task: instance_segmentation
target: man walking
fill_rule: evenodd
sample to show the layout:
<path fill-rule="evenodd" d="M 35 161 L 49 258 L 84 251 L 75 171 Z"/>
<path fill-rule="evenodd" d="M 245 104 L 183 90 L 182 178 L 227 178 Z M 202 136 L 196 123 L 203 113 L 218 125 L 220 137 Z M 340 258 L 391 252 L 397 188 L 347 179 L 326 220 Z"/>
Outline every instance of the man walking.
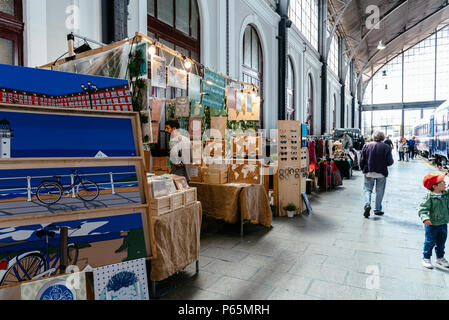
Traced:
<path fill-rule="evenodd" d="M 392 150 L 393 148 L 393 142 L 391 141 L 389 136 L 387 136 L 384 142 L 386 144 L 390 146 L 391 148 Z"/>
<path fill-rule="evenodd" d="M 408 140 L 409 148 L 409 155 L 410 159 L 414 159 L 415 153 L 415 138 L 413 135 L 409 141 Z"/>
<path fill-rule="evenodd" d="M 382 210 L 382 204 L 386 183 L 386 179 L 388 176 L 388 168 L 386 167 L 393 165 L 394 161 L 392 155 L 391 147 L 383 142 L 385 138 L 384 132 L 378 131 L 372 136 L 374 141 L 364 145 L 361 156 L 360 165 L 361 169 L 364 174 L 364 199 L 365 203 L 364 210 L 364 217 L 369 219 L 371 207 L 371 197 L 375 184 L 376 186 L 376 194 L 374 214 L 380 216 L 384 214 Z"/>

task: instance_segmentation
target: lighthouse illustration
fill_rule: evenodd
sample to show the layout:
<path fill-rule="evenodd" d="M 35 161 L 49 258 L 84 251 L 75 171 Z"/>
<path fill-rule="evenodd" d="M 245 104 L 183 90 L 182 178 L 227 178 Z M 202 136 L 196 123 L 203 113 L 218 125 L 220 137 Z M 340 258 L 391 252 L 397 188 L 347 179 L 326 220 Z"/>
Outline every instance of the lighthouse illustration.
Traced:
<path fill-rule="evenodd" d="M 5 117 L 4 119 L 0 121 L 0 159 L 5 158 L 11 158 L 11 140 L 13 137 L 12 133 L 13 131 L 10 127 L 10 123 Z"/>

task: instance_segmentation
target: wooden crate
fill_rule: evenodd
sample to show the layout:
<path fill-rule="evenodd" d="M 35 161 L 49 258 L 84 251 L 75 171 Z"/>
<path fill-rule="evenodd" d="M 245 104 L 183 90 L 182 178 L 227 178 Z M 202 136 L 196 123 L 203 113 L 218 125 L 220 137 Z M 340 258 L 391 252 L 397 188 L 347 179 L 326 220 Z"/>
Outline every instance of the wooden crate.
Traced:
<path fill-rule="evenodd" d="M 196 202 L 197 200 L 197 189 L 196 187 L 192 187 L 185 191 L 184 197 L 185 205 L 188 205 Z"/>
<path fill-rule="evenodd" d="M 171 170 L 171 167 L 169 166 L 153 166 L 152 171 L 156 176 L 164 175 L 165 174 L 169 174 Z"/>
<path fill-rule="evenodd" d="M 173 197 L 169 195 L 164 197 L 150 199 L 151 213 L 154 216 L 159 216 L 173 211 Z"/>
<path fill-rule="evenodd" d="M 162 157 L 152 157 L 153 167 L 167 167 L 168 165 L 168 157 L 166 156 Z"/>
<path fill-rule="evenodd" d="M 190 181 L 193 182 L 201 183 L 202 181 L 202 167 L 199 165 L 190 165 L 189 172 Z"/>
<path fill-rule="evenodd" d="M 228 183 L 228 169 L 227 167 L 225 168 L 218 169 L 206 168 L 202 168 L 202 179 L 204 183 L 217 184 L 224 184 Z"/>
<path fill-rule="evenodd" d="M 173 206 L 173 210 L 176 210 L 184 207 L 185 203 L 185 191 L 179 191 L 176 193 L 171 195 Z"/>

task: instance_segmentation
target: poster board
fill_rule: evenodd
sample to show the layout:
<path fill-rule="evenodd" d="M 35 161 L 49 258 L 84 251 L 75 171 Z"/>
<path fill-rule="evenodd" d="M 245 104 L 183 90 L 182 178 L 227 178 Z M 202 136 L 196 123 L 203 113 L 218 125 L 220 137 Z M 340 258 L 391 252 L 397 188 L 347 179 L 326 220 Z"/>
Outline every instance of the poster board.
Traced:
<path fill-rule="evenodd" d="M 48 157 L 47 153 L 39 157 L 23 157 L 23 153 L 20 157 L 12 156 L 0 159 L 0 170 L 18 170 L 60 168 L 129 166 L 135 167 L 138 184 L 137 194 L 140 198 L 140 203 L 133 203 L 116 207 L 105 207 L 87 204 L 82 210 L 70 210 L 26 216 L 0 216 L 0 229 L 5 237 L 1 239 L 0 252 L 16 252 L 16 256 L 8 256 L 8 264 L 14 264 L 14 257 L 29 251 L 29 245 L 35 247 L 37 243 L 41 243 L 42 239 L 36 239 L 36 232 L 46 226 L 53 224 L 73 228 L 81 226 L 81 230 L 74 230 L 78 232 L 68 236 L 83 244 L 79 249 L 78 266 L 82 269 L 83 263 L 93 266 L 107 265 L 113 262 L 120 262 L 129 258 L 153 258 L 156 251 L 154 235 L 148 196 L 148 186 L 146 182 L 145 164 L 140 126 L 138 113 L 121 113 L 102 111 L 36 107 L 32 106 L 0 105 L 0 112 L 9 115 L 20 112 L 24 117 L 31 115 L 38 117 L 45 116 L 51 118 L 55 116 L 66 117 L 80 117 L 79 121 L 93 117 L 99 121 L 106 119 L 119 119 L 128 122 L 128 133 L 127 143 L 131 143 L 134 155 L 96 158 L 90 154 L 81 154 L 77 157 Z M 128 242 L 133 237 L 139 237 L 138 245 L 134 248 L 129 247 Z M 58 129 L 53 127 L 55 137 L 62 134 Z M 17 241 L 17 234 L 23 235 L 21 241 Z M 7 259 L 5 255 L 0 255 L 2 260 Z M 58 144 L 50 146 L 58 149 Z M 83 226 L 97 227 L 92 229 Z M 53 141 L 43 141 L 49 143 Z"/>
<path fill-rule="evenodd" d="M 87 276 L 85 272 L 77 272 L 79 273 L 61 275 L 34 281 L 25 282 L 21 286 L 21 300 L 42 300 L 47 301 L 58 300 L 62 301 L 87 300 L 92 297 L 87 284 Z"/>
<path fill-rule="evenodd" d="M 243 120 L 248 121 L 260 121 L 260 112 L 261 98 L 254 93 L 250 92 L 243 92 L 238 89 L 235 93 L 235 107 L 231 108 L 228 108 L 228 121 L 241 121 Z"/>
<path fill-rule="evenodd" d="M 129 84 L 128 80 L 65 72 L 59 72 L 40 69 L 0 64 L 0 73 L 2 76 L 0 79 L 0 103 L 49 107 L 88 109 L 116 111 L 132 111 L 132 104 Z M 90 95 L 82 89 L 81 84 L 88 86 L 88 82 L 95 84 L 98 90 Z"/>
<path fill-rule="evenodd" d="M 212 138 L 219 139 L 224 139 L 226 138 L 227 118 L 225 117 L 211 117 L 210 136 Z"/>
<path fill-rule="evenodd" d="M 232 139 L 232 152 L 234 156 L 238 156 L 242 157 L 246 155 L 259 155 L 259 156 L 263 155 L 263 147 L 262 136 L 258 135 L 254 132 L 249 133 L 244 133 L 246 134 L 241 133 L 235 134 Z"/>
<path fill-rule="evenodd" d="M 229 178 L 229 183 L 235 183 L 258 184 L 263 184 L 263 160 L 245 159 L 234 159 L 230 161 Z"/>
<path fill-rule="evenodd" d="M 301 184 L 301 138 L 300 125 L 298 121 L 283 120 L 279 120 L 277 125 L 278 129 L 278 188 L 279 216 L 286 216 L 287 212 L 283 208 L 289 204 L 294 204 L 298 209 L 296 214 L 302 213 Z"/>
<path fill-rule="evenodd" d="M 137 300 L 149 300 L 149 296 L 147 276 L 145 261 L 144 259 L 140 259 L 106 266 L 94 269 L 93 273 L 95 293 L 95 300 L 124 300 L 128 301 Z"/>

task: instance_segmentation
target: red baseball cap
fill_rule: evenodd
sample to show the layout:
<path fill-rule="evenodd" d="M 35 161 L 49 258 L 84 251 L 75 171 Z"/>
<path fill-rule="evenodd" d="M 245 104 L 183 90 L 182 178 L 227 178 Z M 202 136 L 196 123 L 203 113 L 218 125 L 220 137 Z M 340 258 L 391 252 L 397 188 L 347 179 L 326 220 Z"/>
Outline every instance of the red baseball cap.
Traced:
<path fill-rule="evenodd" d="M 444 180 L 446 176 L 448 173 L 437 175 L 439 174 L 429 174 L 425 176 L 423 181 L 424 187 L 430 190 L 434 185 Z"/>

